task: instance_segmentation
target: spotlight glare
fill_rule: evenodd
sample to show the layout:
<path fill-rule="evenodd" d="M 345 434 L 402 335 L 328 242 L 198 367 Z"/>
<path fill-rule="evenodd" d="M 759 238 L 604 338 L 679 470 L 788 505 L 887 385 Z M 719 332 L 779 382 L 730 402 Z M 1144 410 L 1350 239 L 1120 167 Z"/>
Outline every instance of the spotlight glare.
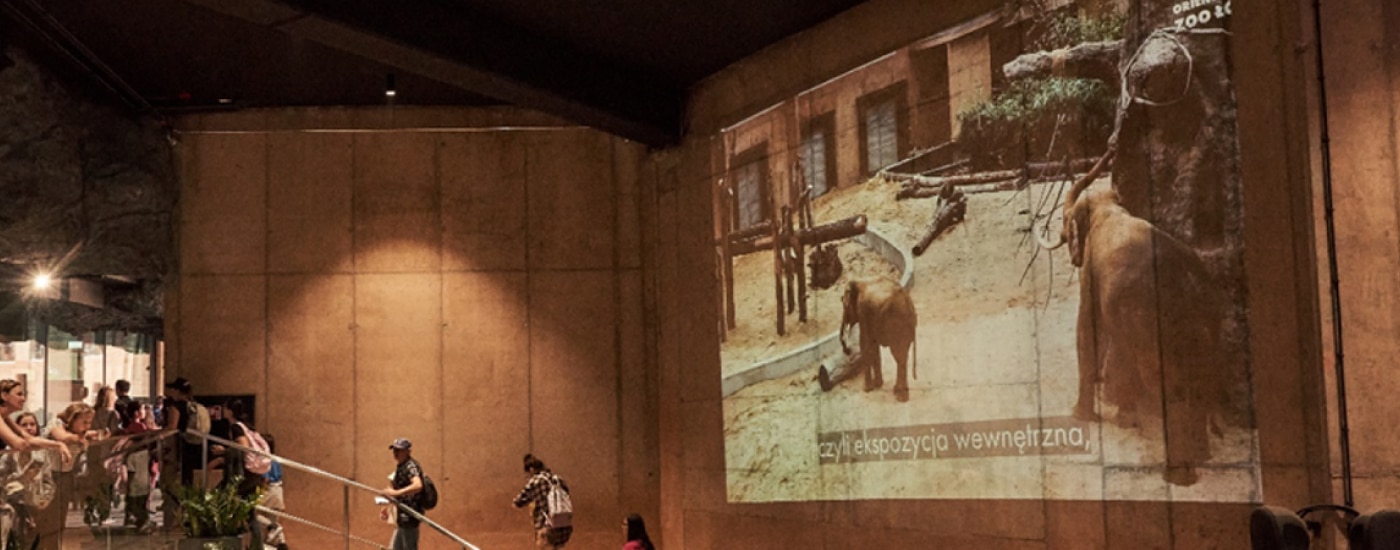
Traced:
<path fill-rule="evenodd" d="M 41 274 L 36 276 L 33 283 L 35 288 L 41 290 L 47 289 L 51 283 L 51 277 L 47 274 Z"/>

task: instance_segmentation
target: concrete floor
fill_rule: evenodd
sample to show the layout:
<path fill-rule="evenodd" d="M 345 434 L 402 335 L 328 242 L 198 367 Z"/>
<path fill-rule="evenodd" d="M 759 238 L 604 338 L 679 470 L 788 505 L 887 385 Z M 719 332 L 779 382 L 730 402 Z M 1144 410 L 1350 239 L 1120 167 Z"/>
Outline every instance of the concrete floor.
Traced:
<path fill-rule="evenodd" d="M 166 530 L 160 510 L 161 503 L 160 490 L 152 492 L 150 504 L 153 527 L 146 533 L 141 533 L 130 527 L 123 527 L 125 512 L 120 508 L 113 508 L 110 517 L 99 526 L 94 528 L 85 524 L 81 508 L 75 507 L 69 510 L 63 531 L 61 549 L 66 550 L 104 550 L 173 549 L 182 536 L 178 525 Z"/>

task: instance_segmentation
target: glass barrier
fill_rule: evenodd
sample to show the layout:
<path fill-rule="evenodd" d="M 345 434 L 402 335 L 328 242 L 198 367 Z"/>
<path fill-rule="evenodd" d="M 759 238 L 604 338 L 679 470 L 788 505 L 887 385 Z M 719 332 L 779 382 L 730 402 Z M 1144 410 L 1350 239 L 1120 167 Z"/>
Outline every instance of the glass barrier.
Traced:
<path fill-rule="evenodd" d="M 170 546 L 179 536 L 178 530 L 167 529 L 160 511 L 170 506 L 161 489 L 161 455 L 171 450 L 168 440 L 172 432 L 153 432 L 145 434 L 109 438 L 80 445 L 69 445 L 69 457 L 66 461 L 56 449 L 6 450 L 0 453 L 0 550 L 160 548 Z"/>

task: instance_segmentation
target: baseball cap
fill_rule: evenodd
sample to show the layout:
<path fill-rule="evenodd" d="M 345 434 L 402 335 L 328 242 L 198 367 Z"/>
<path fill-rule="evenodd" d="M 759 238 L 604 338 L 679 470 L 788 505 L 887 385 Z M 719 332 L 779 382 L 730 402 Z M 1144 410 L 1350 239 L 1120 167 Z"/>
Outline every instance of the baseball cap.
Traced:
<path fill-rule="evenodd" d="M 192 387 L 190 382 L 186 379 L 182 377 L 177 377 L 176 379 L 165 384 L 165 388 L 172 388 L 183 391 L 190 391 Z"/>
<path fill-rule="evenodd" d="M 412 445 L 411 441 L 407 439 L 403 438 L 398 438 L 393 441 L 389 447 L 390 449 L 403 450 L 410 449 Z"/>

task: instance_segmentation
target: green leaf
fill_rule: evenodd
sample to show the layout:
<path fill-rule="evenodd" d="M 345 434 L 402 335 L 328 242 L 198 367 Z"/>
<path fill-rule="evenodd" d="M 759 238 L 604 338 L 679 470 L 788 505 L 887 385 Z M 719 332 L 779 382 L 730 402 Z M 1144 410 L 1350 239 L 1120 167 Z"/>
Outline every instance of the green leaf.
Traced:
<path fill-rule="evenodd" d="M 262 490 L 246 497 L 238 495 L 237 490 L 241 477 L 235 477 L 220 485 L 213 488 L 204 488 L 192 486 L 183 486 L 176 489 L 173 494 L 181 506 L 183 514 L 183 525 L 186 536 L 193 538 L 235 536 L 244 532 L 255 511 L 256 505 L 261 496 Z"/>

